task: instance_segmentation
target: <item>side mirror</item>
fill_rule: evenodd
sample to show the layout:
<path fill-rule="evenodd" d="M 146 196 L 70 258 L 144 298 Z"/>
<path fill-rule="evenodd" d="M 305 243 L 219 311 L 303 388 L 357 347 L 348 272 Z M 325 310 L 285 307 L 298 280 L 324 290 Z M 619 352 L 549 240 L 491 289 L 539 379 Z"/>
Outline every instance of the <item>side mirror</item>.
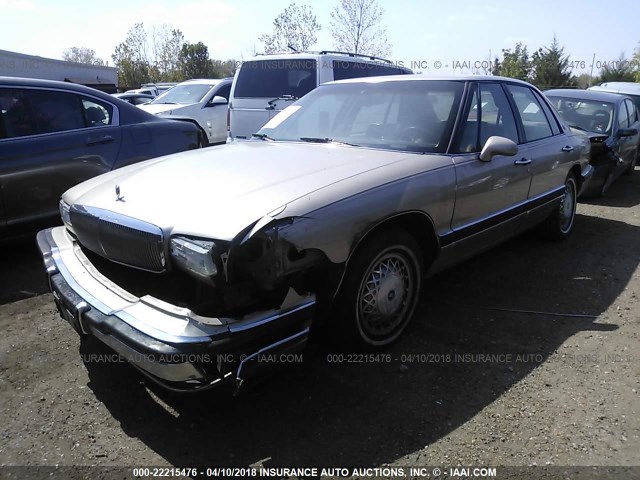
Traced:
<path fill-rule="evenodd" d="M 227 99 L 221 96 L 214 96 L 210 101 L 207 106 L 225 105 L 228 103 Z"/>
<path fill-rule="evenodd" d="M 489 162 L 495 156 L 499 155 L 512 156 L 517 154 L 518 150 L 517 144 L 511 140 L 500 136 L 492 136 L 487 139 L 480 154 L 479 159 L 484 162 Z"/>
<path fill-rule="evenodd" d="M 622 129 L 618 129 L 616 136 L 619 137 L 626 137 L 635 136 L 638 132 L 639 131 L 635 128 L 620 128 Z"/>

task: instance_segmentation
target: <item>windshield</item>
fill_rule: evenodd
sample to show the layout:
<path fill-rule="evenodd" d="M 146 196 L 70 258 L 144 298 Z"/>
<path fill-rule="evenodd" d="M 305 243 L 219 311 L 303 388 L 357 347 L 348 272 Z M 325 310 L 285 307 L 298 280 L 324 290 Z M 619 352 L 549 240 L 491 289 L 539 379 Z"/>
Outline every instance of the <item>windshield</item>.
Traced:
<path fill-rule="evenodd" d="M 243 63 L 239 72 L 234 91 L 234 97 L 241 98 L 277 98 L 285 95 L 300 98 L 316 87 L 317 82 L 316 61 L 311 59 L 296 59 L 294 60 L 270 60 L 248 61 Z"/>
<path fill-rule="evenodd" d="M 324 85 L 315 90 L 271 119 L 259 132 L 262 137 L 278 141 L 314 141 L 327 143 L 331 141 L 366 147 L 419 152 L 446 152 L 465 82 L 451 81 L 391 81 L 376 83 L 352 83 Z"/>
<path fill-rule="evenodd" d="M 571 126 L 576 126 L 584 130 L 599 133 L 610 135 L 613 123 L 614 104 L 600 101 L 553 96 L 548 95 L 549 100 L 553 103 L 561 117 Z"/>
<path fill-rule="evenodd" d="M 186 104 L 199 103 L 204 97 L 216 84 L 184 84 L 182 85 L 177 85 L 159 96 L 150 103 L 153 104 Z"/>

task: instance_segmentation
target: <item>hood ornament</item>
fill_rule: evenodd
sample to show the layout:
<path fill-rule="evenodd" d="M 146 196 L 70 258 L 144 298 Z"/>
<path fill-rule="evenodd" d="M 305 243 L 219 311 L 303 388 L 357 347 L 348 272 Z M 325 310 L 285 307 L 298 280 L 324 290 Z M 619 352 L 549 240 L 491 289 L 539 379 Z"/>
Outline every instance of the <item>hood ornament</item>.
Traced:
<path fill-rule="evenodd" d="M 121 196 L 120 191 L 120 187 L 121 186 L 117 185 L 115 187 L 116 198 L 117 196 L 116 201 L 126 202 L 124 196 Z"/>

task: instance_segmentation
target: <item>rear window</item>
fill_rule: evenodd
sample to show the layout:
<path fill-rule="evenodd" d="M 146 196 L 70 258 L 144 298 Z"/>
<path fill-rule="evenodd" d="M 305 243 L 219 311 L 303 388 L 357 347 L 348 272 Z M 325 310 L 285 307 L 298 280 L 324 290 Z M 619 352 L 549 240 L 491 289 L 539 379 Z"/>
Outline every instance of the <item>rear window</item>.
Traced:
<path fill-rule="evenodd" d="M 290 95 L 299 98 L 303 96 L 317 86 L 317 62 L 312 59 L 297 59 L 293 60 L 266 60 L 248 61 L 243 63 L 239 72 L 234 92 L 234 97 L 243 98 L 275 98 L 286 95 Z"/>

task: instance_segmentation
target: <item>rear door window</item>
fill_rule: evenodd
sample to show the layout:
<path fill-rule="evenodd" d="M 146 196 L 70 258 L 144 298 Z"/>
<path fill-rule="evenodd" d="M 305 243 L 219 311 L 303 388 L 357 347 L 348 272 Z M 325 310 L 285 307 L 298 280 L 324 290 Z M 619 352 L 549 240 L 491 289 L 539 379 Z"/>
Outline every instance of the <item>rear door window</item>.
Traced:
<path fill-rule="evenodd" d="M 233 97 L 242 98 L 276 98 L 288 95 L 300 98 L 317 86 L 317 62 L 312 59 L 297 59 L 277 60 L 262 60 L 248 61 L 243 63 L 237 78 Z"/>
<path fill-rule="evenodd" d="M 110 125 L 112 120 L 112 107 L 106 103 L 98 102 L 95 99 L 83 98 L 82 103 L 87 126 L 90 127 L 96 127 Z"/>

